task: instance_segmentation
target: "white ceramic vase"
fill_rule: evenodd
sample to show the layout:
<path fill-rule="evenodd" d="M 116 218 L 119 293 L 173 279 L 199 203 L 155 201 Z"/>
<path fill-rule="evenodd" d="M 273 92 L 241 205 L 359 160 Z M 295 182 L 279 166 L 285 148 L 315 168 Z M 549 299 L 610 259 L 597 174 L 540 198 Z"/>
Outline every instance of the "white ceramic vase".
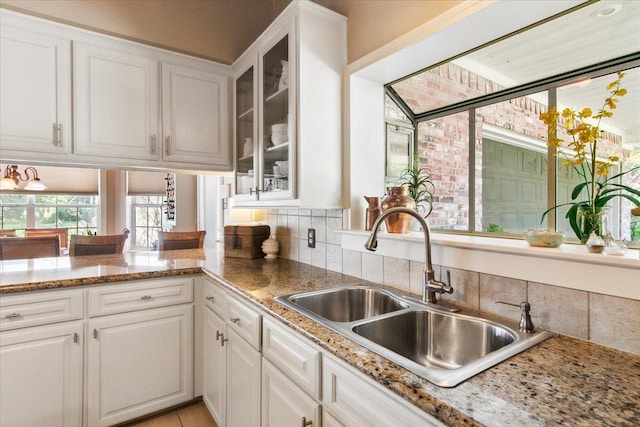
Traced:
<path fill-rule="evenodd" d="M 272 235 L 262 243 L 262 251 L 266 254 L 265 259 L 276 259 L 279 251 L 280 245 L 276 239 L 275 235 Z"/>

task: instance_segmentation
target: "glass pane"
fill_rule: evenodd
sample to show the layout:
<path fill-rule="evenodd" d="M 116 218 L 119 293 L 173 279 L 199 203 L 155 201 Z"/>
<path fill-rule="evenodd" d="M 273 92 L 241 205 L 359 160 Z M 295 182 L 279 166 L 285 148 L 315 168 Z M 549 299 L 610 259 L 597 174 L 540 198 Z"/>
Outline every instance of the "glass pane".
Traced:
<path fill-rule="evenodd" d="M 569 205 L 558 209 L 558 229 L 566 231 L 569 237 L 577 237 L 565 215 L 572 204 L 581 202 L 590 203 L 592 197 L 589 185 L 585 186 L 574 200 L 571 196 L 577 186 L 594 180 L 605 185 L 601 191 L 610 191 L 616 189 L 615 185 L 622 184 L 635 189 L 640 189 L 640 181 L 637 173 L 625 173 L 621 179 L 616 178 L 605 183 L 605 179 L 629 170 L 640 163 L 637 157 L 630 152 L 638 143 L 640 108 L 640 68 L 626 70 L 619 86 L 628 90 L 626 95 L 617 97 L 616 109 L 605 108 L 612 113 L 612 117 L 605 117 L 600 120 L 592 117 L 577 120 L 576 125 L 582 122 L 600 129 L 595 143 L 575 144 L 573 140 L 580 141 L 579 135 L 569 136 L 565 130 L 565 119 L 561 116 L 557 136 L 561 139 L 559 160 L 566 163 L 559 167 L 557 204 L 569 203 Z M 594 116 L 605 107 L 605 100 L 612 96 L 608 85 L 617 79 L 617 74 L 614 73 L 558 88 L 557 93 L 558 110 L 562 112 L 566 109 L 581 113 L 588 107 Z M 621 197 L 615 197 L 606 203 L 612 208 L 608 218 L 609 230 L 614 237 L 631 239 L 632 234 L 630 213 L 633 203 Z M 569 164 L 570 160 L 575 159 L 576 152 L 586 159 L 582 164 Z M 608 194 L 624 194 L 634 197 L 631 193 L 623 190 L 613 192 Z M 591 159 L 594 147 L 596 161 L 595 166 Z M 604 171 L 603 164 L 607 165 L 608 175 L 601 175 Z"/>
<path fill-rule="evenodd" d="M 2 216 L 2 229 L 21 229 L 26 228 L 27 220 L 27 211 L 26 207 L 5 207 L 7 206 L 1 208 Z"/>
<path fill-rule="evenodd" d="M 56 204 L 58 199 L 58 196 L 54 195 L 34 195 L 35 199 L 34 200 L 36 204 Z"/>
<path fill-rule="evenodd" d="M 235 190 L 237 194 L 249 194 L 249 189 L 255 187 L 254 171 L 255 167 L 254 163 L 255 145 L 256 139 L 254 133 L 255 122 L 254 124 L 254 70 L 252 66 L 240 77 L 236 81 L 236 147 L 237 158 L 236 165 L 237 170 Z"/>
<path fill-rule="evenodd" d="M 485 106 L 476 110 L 476 138 L 476 231 L 521 234 L 530 229 L 540 228 L 547 201 L 547 149 L 546 142 L 547 128 L 538 118 L 539 113 L 545 105 L 535 100 L 547 100 L 544 92 Z"/>
<path fill-rule="evenodd" d="M 90 228 L 97 228 L 98 216 L 98 208 L 90 208 L 77 208 L 78 225 L 83 227 Z"/>
<path fill-rule="evenodd" d="M 0 204 L 27 204 L 28 200 L 28 196 L 27 195 L 17 194 L 0 194 Z"/>
<path fill-rule="evenodd" d="M 35 228 L 55 228 L 57 225 L 57 209 L 54 207 L 35 207 Z M 75 222 L 74 225 L 75 228 Z"/>
<path fill-rule="evenodd" d="M 264 97 L 262 122 L 264 135 L 263 146 L 264 153 L 263 158 L 263 182 L 259 183 L 263 192 L 271 192 L 289 190 L 288 176 L 289 172 L 289 154 L 290 136 L 294 134 L 289 122 L 289 92 L 288 88 L 289 80 L 288 36 L 285 37 L 263 56 L 263 91 Z"/>
<path fill-rule="evenodd" d="M 469 124 L 468 113 L 464 112 L 419 123 L 418 132 L 418 152 L 422 162 L 431 173 L 434 186 L 437 190 L 434 196 L 433 210 L 428 220 L 430 226 L 437 229 L 460 230 L 469 230 L 469 199 L 470 195 L 468 186 L 469 178 L 469 141 Z"/>
<path fill-rule="evenodd" d="M 145 207 L 136 207 L 135 210 L 135 225 L 138 227 L 146 227 L 148 221 L 147 220 L 147 208 Z"/>

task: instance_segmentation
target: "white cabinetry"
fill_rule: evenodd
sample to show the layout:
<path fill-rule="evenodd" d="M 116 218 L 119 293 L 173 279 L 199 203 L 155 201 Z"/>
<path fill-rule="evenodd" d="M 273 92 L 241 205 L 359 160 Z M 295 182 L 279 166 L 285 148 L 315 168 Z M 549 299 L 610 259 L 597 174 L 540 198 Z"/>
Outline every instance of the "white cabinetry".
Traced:
<path fill-rule="evenodd" d="M 228 76 L 183 65 L 162 63 L 162 72 L 163 160 L 169 162 L 183 162 L 230 168 L 230 146 L 228 138 Z"/>
<path fill-rule="evenodd" d="M 81 321 L 68 321 L 82 318 L 82 291 L 54 291 L 40 293 L 6 296 L 0 299 L 0 399 L 0 425 L 10 427 L 46 425 L 65 426 L 82 426 L 82 390 L 83 326 Z"/>
<path fill-rule="evenodd" d="M 320 391 L 320 374 L 321 354 L 319 350 L 305 342 L 272 320 L 265 318 L 263 322 L 263 355 L 262 396 L 262 427 L 273 427 L 290 425 L 321 426 Z"/>
<path fill-rule="evenodd" d="M 98 167 L 126 167 L 231 171 L 231 147 L 229 139 L 229 66 L 83 30 L 4 10 L 0 10 L 0 145 L 3 160 L 92 165 Z"/>
<path fill-rule="evenodd" d="M 75 42 L 74 47 L 74 94 L 75 154 L 144 160 L 154 160 L 158 158 L 157 147 L 159 135 L 159 63 L 144 49 L 117 44 L 104 45 Z"/>
<path fill-rule="evenodd" d="M 232 297 L 227 295 L 213 282 L 206 280 L 206 301 L 204 349 L 204 375 L 205 381 L 203 399 L 219 427 L 260 427 L 260 390 L 261 356 L 259 350 L 261 317 L 259 313 Z"/>
<path fill-rule="evenodd" d="M 14 157 L 19 158 L 28 158 L 38 153 L 48 155 L 69 153 L 71 145 L 71 69 L 70 40 L 62 34 L 49 26 L 42 25 L 35 28 L 11 16 L 2 13 L 0 20 L 0 144 L 2 158 Z M 16 151 L 23 152 L 19 155 L 13 154 Z"/>
<path fill-rule="evenodd" d="M 172 406 L 193 399 L 193 307 L 192 303 L 193 278 L 176 278 L 172 279 L 142 281 L 124 285 L 110 285 L 88 290 L 89 313 L 90 319 L 87 325 L 87 405 L 89 426 L 108 426 Z"/>
<path fill-rule="evenodd" d="M 340 362 L 335 361 L 330 357 L 323 357 L 323 405 L 324 419 L 328 421 L 326 425 L 348 427 L 387 427 L 406 426 L 443 427 L 444 425 L 434 418 L 402 401 L 400 397 L 389 392 Z"/>
<path fill-rule="evenodd" d="M 197 164 L 209 169 L 229 168 L 230 160 L 227 130 L 228 126 L 228 76 L 214 72 L 211 67 L 182 58 L 174 58 L 173 62 L 162 62 L 163 57 L 152 50 L 124 43 L 74 43 L 74 96 L 76 136 L 75 153 L 84 155 L 117 158 L 127 163 L 130 159 L 159 161 L 166 165 Z M 160 95 L 160 77 L 162 81 L 162 95 Z M 161 109 L 162 127 L 159 121 Z"/>
<path fill-rule="evenodd" d="M 233 66 L 235 80 L 234 101 L 235 203 L 244 206 L 269 206 L 338 207 L 343 206 L 341 183 L 342 151 L 342 136 L 341 81 L 346 62 L 346 18 L 311 2 L 294 0 Z"/>

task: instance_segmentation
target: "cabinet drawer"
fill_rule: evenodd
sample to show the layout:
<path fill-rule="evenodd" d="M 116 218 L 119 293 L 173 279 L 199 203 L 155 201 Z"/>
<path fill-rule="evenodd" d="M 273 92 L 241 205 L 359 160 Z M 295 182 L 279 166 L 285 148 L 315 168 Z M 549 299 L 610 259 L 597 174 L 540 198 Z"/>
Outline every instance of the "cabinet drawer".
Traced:
<path fill-rule="evenodd" d="M 320 399 L 320 378 L 321 352 L 297 337 L 283 326 L 266 317 L 263 321 L 263 346 L 262 350 L 264 357 L 268 360 L 310 395 L 316 399 Z"/>
<path fill-rule="evenodd" d="M 124 284 L 103 286 L 89 291 L 88 296 L 88 315 L 92 317 L 116 313 L 126 312 L 192 302 L 193 298 L 193 278 L 189 277 L 167 279 L 157 279 Z"/>
<path fill-rule="evenodd" d="M 217 285 L 215 283 L 205 279 L 205 305 L 209 306 L 212 310 L 222 318 L 226 320 L 227 318 L 227 297 L 223 289 L 222 289 Z"/>
<path fill-rule="evenodd" d="M 261 327 L 261 317 L 259 313 L 246 305 L 246 304 L 229 297 L 228 300 L 228 314 L 225 320 L 232 329 L 256 349 L 259 351 L 260 349 Z"/>
<path fill-rule="evenodd" d="M 83 315 L 83 294 L 81 290 L 77 290 L 46 292 L 37 292 L 0 297 L 0 330 L 7 330 L 25 327 L 59 322 L 71 320 L 82 319 Z"/>
<path fill-rule="evenodd" d="M 403 426 L 426 427 L 445 427 L 439 420 L 404 401 L 401 397 L 385 389 L 380 385 L 363 375 L 329 357 L 324 357 L 322 371 L 324 389 L 323 394 L 323 404 L 325 409 L 331 412 L 332 416 L 346 426 L 353 427 L 390 427 Z"/>

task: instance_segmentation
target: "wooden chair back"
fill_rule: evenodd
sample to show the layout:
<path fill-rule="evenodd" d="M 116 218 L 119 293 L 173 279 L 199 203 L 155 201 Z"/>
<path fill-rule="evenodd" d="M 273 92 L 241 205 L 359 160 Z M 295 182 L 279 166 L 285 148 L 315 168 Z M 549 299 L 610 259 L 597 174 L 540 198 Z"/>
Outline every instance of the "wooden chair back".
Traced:
<path fill-rule="evenodd" d="M 72 235 L 69 251 L 69 256 L 107 255 L 110 254 L 122 254 L 123 252 L 125 241 L 128 236 L 124 234 L 120 234 L 116 235 L 103 235 L 99 236 L 89 235 Z"/>
<path fill-rule="evenodd" d="M 0 260 L 28 259 L 31 258 L 56 257 L 60 257 L 60 241 L 59 236 L 32 237 L 24 237 L 4 238 L 0 239 Z"/>
<path fill-rule="evenodd" d="M 16 230 L 14 229 L 3 229 L 1 230 L 0 231 L 0 237 L 15 237 L 16 235 Z"/>
<path fill-rule="evenodd" d="M 203 231 L 183 232 L 159 232 L 158 251 L 188 249 L 194 249 L 203 248 L 206 231 L 202 230 Z"/>
<path fill-rule="evenodd" d="M 60 237 L 60 242 L 61 248 L 68 248 L 68 228 L 27 228 L 25 231 L 25 237 L 35 237 L 54 236 L 56 235 Z"/>

